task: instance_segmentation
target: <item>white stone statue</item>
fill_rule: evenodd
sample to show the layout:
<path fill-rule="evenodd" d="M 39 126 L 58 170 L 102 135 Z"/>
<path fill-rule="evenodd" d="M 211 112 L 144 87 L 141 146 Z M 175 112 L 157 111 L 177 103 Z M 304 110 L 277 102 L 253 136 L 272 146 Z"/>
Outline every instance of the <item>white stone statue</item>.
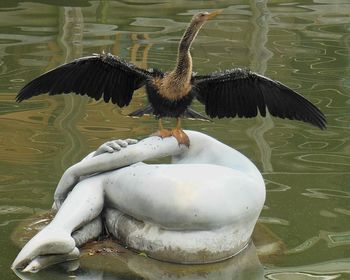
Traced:
<path fill-rule="evenodd" d="M 190 148 L 180 144 L 172 137 L 162 139 L 153 135 L 139 142 L 130 139 L 107 142 L 80 162 L 67 169 L 57 187 L 54 198 L 55 206 L 58 211 L 52 222 L 30 240 L 23 248 L 11 266 L 15 269 L 22 268 L 26 271 L 35 272 L 50 264 L 76 258 L 80 255 L 77 247 L 99 235 L 102 229 L 101 215 L 104 215 L 108 229 L 115 237 L 128 247 L 145 253 L 152 258 L 175 263 L 209 263 L 229 258 L 244 249 L 249 242 L 252 232 L 265 200 L 265 186 L 261 174 L 252 162 L 236 150 L 202 133 L 191 131 L 185 131 L 190 139 Z M 166 156 L 171 156 L 171 164 L 146 164 L 141 161 L 158 159 Z"/>

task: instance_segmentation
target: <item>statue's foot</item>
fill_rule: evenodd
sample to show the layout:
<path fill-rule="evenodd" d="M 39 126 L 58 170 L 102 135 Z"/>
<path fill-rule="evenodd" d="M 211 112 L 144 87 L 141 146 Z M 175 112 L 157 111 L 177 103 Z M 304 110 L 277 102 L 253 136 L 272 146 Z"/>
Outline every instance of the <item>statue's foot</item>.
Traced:
<path fill-rule="evenodd" d="M 176 128 L 171 131 L 172 136 L 174 136 L 178 142 L 179 145 L 183 144 L 184 145 L 188 147 L 190 146 L 190 142 L 189 138 L 185 132 L 181 129 L 180 128 Z"/>
<path fill-rule="evenodd" d="M 66 254 L 42 255 L 35 258 L 21 271 L 24 272 L 28 272 L 35 273 L 47 267 L 52 265 L 61 263 L 78 259 L 80 254 L 79 249 L 75 247 L 70 253 Z"/>
<path fill-rule="evenodd" d="M 14 261 L 12 265 L 12 269 L 18 269 L 26 267 L 33 259 L 39 256 L 53 254 L 69 254 L 76 247 L 75 242 L 71 235 L 59 230 L 54 230 L 50 228 L 46 227 L 31 239 L 22 249 Z"/>

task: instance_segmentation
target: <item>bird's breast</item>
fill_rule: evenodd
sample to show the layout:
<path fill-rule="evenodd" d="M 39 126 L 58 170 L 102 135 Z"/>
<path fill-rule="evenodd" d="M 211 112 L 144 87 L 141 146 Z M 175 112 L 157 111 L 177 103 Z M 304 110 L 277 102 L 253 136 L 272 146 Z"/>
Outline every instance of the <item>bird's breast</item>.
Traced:
<path fill-rule="evenodd" d="M 153 114 L 159 117 L 179 117 L 183 115 L 185 111 L 191 103 L 195 95 L 193 90 L 191 90 L 191 87 L 169 87 L 169 85 L 165 86 L 162 80 L 156 80 L 152 82 L 146 84 L 146 90 L 148 99 L 153 109 Z"/>
<path fill-rule="evenodd" d="M 163 78 L 157 79 L 154 80 L 154 84 L 157 89 L 158 87 L 158 91 L 161 96 L 165 98 L 170 100 L 175 101 L 182 98 L 187 95 L 188 95 L 192 88 L 191 83 L 190 85 L 190 80 L 186 79 L 182 79 L 179 77 L 174 77 L 170 74 Z"/>

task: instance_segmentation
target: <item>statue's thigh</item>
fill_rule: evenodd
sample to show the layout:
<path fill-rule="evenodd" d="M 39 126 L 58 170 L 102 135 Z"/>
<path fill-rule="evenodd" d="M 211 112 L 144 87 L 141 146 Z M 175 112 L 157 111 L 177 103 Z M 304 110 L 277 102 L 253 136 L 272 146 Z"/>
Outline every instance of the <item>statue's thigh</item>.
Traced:
<path fill-rule="evenodd" d="M 171 165 L 141 165 L 131 166 L 110 174 L 105 182 L 106 201 L 113 207 L 137 219 L 155 223 L 169 229 L 207 229 L 218 228 L 236 221 L 236 219 L 251 215 L 256 212 L 256 203 L 253 192 L 257 181 L 245 174 L 229 168 L 207 164 L 175 164 Z"/>

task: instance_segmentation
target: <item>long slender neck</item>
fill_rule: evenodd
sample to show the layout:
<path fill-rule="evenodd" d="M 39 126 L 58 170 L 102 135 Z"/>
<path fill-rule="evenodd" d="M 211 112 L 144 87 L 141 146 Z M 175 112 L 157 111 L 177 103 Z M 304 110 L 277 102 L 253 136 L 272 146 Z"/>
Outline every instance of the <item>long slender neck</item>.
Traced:
<path fill-rule="evenodd" d="M 192 21 L 187 28 L 183 36 L 179 45 L 178 52 L 177 63 L 175 68 L 174 71 L 177 77 L 182 80 L 184 79 L 188 81 L 190 80 L 192 73 L 192 60 L 190 52 L 190 48 L 193 41 L 198 33 L 198 32 L 203 24 L 201 23 L 196 22 Z"/>

